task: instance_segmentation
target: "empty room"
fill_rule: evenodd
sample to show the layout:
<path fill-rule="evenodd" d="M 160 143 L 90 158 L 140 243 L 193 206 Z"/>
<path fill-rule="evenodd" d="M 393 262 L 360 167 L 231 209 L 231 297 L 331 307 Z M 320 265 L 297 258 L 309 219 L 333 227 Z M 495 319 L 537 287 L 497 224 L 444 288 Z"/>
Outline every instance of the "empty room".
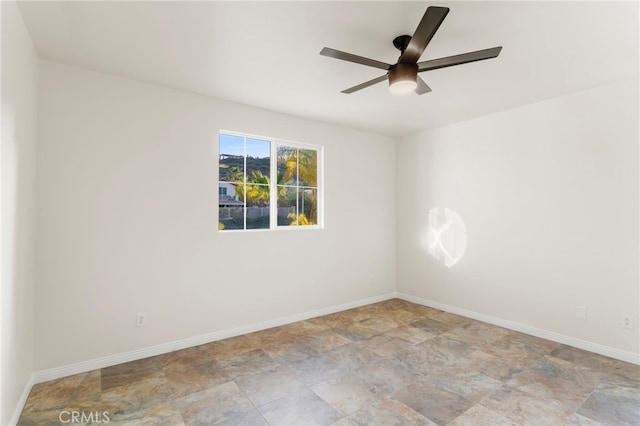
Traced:
<path fill-rule="evenodd" d="M 116 424 L 121 425 L 640 425 L 640 35 L 638 2 L 206 1 L 1 1 L 1 122 L 2 280 L 0 288 L 0 425 Z"/>

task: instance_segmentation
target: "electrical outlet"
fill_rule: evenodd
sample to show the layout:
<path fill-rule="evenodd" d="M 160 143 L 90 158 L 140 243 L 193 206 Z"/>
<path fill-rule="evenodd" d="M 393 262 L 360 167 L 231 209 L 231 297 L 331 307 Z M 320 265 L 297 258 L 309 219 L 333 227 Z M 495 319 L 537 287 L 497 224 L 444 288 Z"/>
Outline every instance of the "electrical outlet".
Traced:
<path fill-rule="evenodd" d="M 576 306 L 576 318 L 584 320 L 588 319 L 587 318 L 587 307 L 583 306 Z"/>
<path fill-rule="evenodd" d="M 142 327 L 145 325 L 146 321 L 146 313 L 137 313 L 136 318 L 136 327 Z"/>
<path fill-rule="evenodd" d="M 623 316 L 622 321 L 622 327 L 625 328 L 629 329 L 633 329 L 633 320 L 632 316 Z"/>

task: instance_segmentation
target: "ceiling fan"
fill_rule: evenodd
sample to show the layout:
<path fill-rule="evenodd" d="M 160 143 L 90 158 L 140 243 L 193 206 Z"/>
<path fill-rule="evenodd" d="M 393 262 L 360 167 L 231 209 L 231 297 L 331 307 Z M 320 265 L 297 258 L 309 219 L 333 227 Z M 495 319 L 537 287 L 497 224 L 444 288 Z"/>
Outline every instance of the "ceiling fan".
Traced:
<path fill-rule="evenodd" d="M 393 93 L 403 94 L 414 91 L 419 95 L 432 91 L 430 87 L 417 74 L 421 72 L 473 62 L 497 57 L 501 50 L 501 46 L 442 58 L 418 62 L 421 56 L 448 13 L 450 8 L 430 6 L 426 11 L 413 36 L 405 35 L 398 36 L 393 41 L 393 45 L 402 52 L 396 64 L 390 64 L 325 47 L 320 51 L 321 55 L 381 69 L 388 72 L 384 75 L 344 90 L 341 92 L 349 94 L 389 79 L 389 90 Z"/>

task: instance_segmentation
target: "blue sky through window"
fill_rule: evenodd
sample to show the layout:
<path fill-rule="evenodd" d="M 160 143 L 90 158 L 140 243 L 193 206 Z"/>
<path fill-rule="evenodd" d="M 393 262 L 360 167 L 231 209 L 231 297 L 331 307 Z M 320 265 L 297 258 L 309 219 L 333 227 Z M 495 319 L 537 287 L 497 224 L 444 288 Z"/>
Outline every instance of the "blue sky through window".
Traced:
<path fill-rule="evenodd" d="M 245 137 L 240 136 L 220 134 L 219 141 L 219 153 L 222 154 L 243 156 L 245 155 L 244 148 Z M 246 155 L 250 157 L 261 158 L 266 158 L 270 157 L 270 145 L 269 141 L 249 138 L 246 138 Z"/>

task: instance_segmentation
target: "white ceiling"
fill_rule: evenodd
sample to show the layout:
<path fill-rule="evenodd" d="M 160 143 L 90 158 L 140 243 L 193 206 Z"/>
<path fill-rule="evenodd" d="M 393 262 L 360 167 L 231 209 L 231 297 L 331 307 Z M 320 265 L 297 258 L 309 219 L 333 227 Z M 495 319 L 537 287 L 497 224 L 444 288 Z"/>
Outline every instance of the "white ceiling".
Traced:
<path fill-rule="evenodd" d="M 234 2 L 173 2 L 20 2 L 20 9 L 40 57 L 115 75 L 127 77 L 291 114 L 395 136 L 400 136 L 491 113 L 638 75 L 639 57 L 638 2 Z M 498 58 L 420 74 L 433 91 L 423 95 L 390 95 L 384 82 L 348 96 L 339 91 L 381 75 L 385 71 L 320 56 L 319 51 L 325 46 L 394 64 L 399 54 L 390 41 L 399 34 L 412 34 L 428 5 L 448 6 L 452 9 L 420 60 L 432 59 L 500 45 L 504 48 Z"/>

